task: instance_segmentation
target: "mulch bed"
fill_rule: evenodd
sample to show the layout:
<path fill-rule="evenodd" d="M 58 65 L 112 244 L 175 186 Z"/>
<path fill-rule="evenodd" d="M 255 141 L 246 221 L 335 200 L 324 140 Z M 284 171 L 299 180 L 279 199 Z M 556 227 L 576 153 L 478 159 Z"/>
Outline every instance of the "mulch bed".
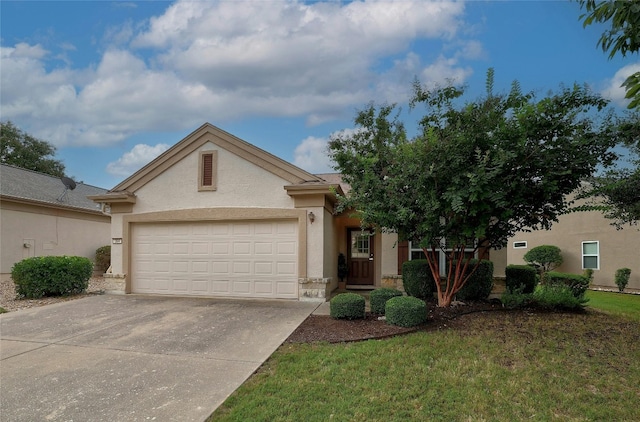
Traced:
<path fill-rule="evenodd" d="M 384 320 L 379 319 L 379 315 L 367 313 L 365 319 L 353 320 L 340 320 L 334 319 L 329 316 L 317 315 L 311 315 L 296 329 L 286 341 L 288 343 L 302 343 L 323 342 L 336 343 L 357 341 L 389 337 L 417 331 L 427 331 L 448 328 L 459 316 L 477 312 L 503 311 L 504 309 L 499 301 L 485 301 L 469 302 L 445 308 L 438 308 L 434 299 L 433 301 L 427 301 L 428 318 L 426 323 L 416 327 L 406 328 L 390 325 Z"/>

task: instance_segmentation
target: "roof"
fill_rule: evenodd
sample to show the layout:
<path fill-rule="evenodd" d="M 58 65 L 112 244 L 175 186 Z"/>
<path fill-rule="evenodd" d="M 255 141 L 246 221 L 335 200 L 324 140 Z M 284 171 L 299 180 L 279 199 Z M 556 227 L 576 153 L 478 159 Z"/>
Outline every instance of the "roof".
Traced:
<path fill-rule="evenodd" d="M 209 123 L 205 123 L 200 127 L 170 148 L 162 154 L 111 190 L 109 196 L 113 192 L 127 192 L 132 195 L 140 188 L 186 156 L 208 142 L 212 143 L 237 155 L 294 184 L 299 184 L 309 182 L 323 182 L 320 178 L 257 147 Z"/>
<path fill-rule="evenodd" d="M 340 185 L 345 195 L 350 191 L 351 186 L 343 181 L 342 174 L 338 173 L 326 173 L 322 174 L 317 174 L 315 175 L 330 184 L 335 184 Z"/>
<path fill-rule="evenodd" d="M 0 164 L 0 196 L 3 200 L 12 199 L 24 202 L 37 203 L 49 206 L 76 209 L 94 213 L 101 213 L 96 203 L 88 199 L 86 196 L 104 194 L 108 190 L 77 182 L 75 190 L 68 190 L 64 196 L 65 187 L 60 178 L 10 165 Z"/>

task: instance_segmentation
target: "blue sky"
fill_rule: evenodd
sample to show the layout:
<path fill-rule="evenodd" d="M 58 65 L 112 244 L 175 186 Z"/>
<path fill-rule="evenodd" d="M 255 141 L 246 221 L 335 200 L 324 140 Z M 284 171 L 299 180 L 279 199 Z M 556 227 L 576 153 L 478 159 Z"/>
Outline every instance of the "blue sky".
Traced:
<path fill-rule="evenodd" d="M 523 88 L 543 95 L 563 84 L 586 83 L 622 110 L 625 104 L 620 84 L 626 76 L 640 69 L 639 55 L 610 59 L 595 45 L 604 27 L 582 27 L 578 3 L 565 1 L 480 1 L 458 2 L 395 1 L 312 2 L 248 1 L 218 1 L 104 1 L 66 2 L 4 1 L 0 2 L 1 27 L 0 84 L 0 119 L 12 122 L 30 134 L 55 144 L 71 178 L 100 187 L 111 188 L 206 121 L 313 173 L 332 171 L 325 153 L 326 142 L 333 132 L 351 128 L 355 111 L 370 102 L 406 105 L 415 76 L 426 84 L 444 84 L 448 78 L 469 85 L 470 98 L 483 94 L 486 69 L 495 67 L 497 91 L 506 91 L 515 78 Z M 416 109 L 406 117 L 414 121 L 420 117 Z"/>

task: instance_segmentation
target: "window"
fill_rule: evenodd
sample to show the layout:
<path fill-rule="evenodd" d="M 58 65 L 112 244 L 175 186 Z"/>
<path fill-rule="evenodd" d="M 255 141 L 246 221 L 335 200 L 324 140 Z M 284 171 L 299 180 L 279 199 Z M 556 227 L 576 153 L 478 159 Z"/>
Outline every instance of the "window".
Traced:
<path fill-rule="evenodd" d="M 198 189 L 200 191 L 215 191 L 217 188 L 217 151 L 202 151 L 199 156 Z"/>
<path fill-rule="evenodd" d="M 422 259 L 426 258 L 422 249 L 417 243 L 414 248 L 413 242 L 409 242 L 409 260 Z M 438 249 L 439 253 L 439 265 L 441 276 L 446 276 L 447 264 L 447 258 L 446 253 L 441 250 L 443 249 Z M 474 251 L 476 245 L 470 244 L 466 246 L 464 254 L 466 258 L 477 258 L 477 251 Z M 452 249 L 448 246 L 444 240 L 442 240 L 446 252 L 450 252 Z"/>
<path fill-rule="evenodd" d="M 526 249 L 528 245 L 527 246 L 527 241 L 514 241 L 513 244 L 513 248 L 516 249 L 520 249 L 524 248 Z"/>
<path fill-rule="evenodd" d="M 582 269 L 592 269 L 599 270 L 599 241 L 582 241 Z"/>

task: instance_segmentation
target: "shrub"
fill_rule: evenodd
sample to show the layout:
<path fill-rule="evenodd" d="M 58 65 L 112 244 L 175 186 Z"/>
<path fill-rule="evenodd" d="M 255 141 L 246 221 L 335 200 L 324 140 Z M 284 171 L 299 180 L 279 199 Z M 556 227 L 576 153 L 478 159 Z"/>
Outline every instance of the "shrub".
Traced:
<path fill-rule="evenodd" d="M 387 300 L 385 308 L 386 321 L 390 324 L 403 327 L 411 327 L 419 325 L 426 322 L 427 312 L 426 303 L 422 300 L 415 297 L 405 296 L 398 296 Z"/>
<path fill-rule="evenodd" d="M 584 295 L 589 285 L 589 279 L 582 275 L 556 272 L 549 272 L 544 275 L 544 284 L 550 286 L 559 285 L 568 287 L 576 299 L 580 299 L 584 298 Z"/>
<path fill-rule="evenodd" d="M 505 270 L 506 280 L 505 278 L 506 289 L 514 293 L 517 289 L 521 289 L 521 293 L 528 294 L 533 292 L 537 283 L 537 271 L 532 266 L 526 265 L 508 265 Z"/>
<path fill-rule="evenodd" d="M 533 300 L 533 293 L 524 293 L 523 291 L 524 287 L 522 285 L 512 290 L 508 289 L 503 293 L 500 299 L 504 307 L 511 309 L 521 308 L 530 304 Z"/>
<path fill-rule="evenodd" d="M 44 296 L 62 296 L 82 293 L 86 290 L 93 270 L 93 264 L 88 258 L 73 256 L 45 256 L 28 258 L 15 264 L 12 269 L 11 275 L 16 287 L 16 292 L 20 297 L 31 298 L 40 298 Z"/>
<path fill-rule="evenodd" d="M 371 312 L 377 314 L 385 314 L 385 305 L 388 300 L 394 297 L 400 296 L 404 295 L 399 290 L 391 288 L 380 288 L 371 292 L 370 296 L 370 300 Z"/>
<path fill-rule="evenodd" d="M 330 314 L 332 318 L 339 319 L 359 319 L 365 317 L 365 298 L 355 293 L 343 293 L 335 296 L 330 302 Z"/>
<path fill-rule="evenodd" d="M 460 300 L 483 300 L 487 298 L 493 289 L 493 263 L 488 260 L 481 260 L 476 269 L 462 288 L 456 293 L 456 298 Z M 471 272 L 478 261 L 475 259 L 470 259 L 465 275 Z"/>
<path fill-rule="evenodd" d="M 542 245 L 533 248 L 524 255 L 524 260 L 531 265 L 540 268 L 543 273 L 553 270 L 562 264 L 563 260 L 560 248 L 550 245 Z"/>
<path fill-rule="evenodd" d="M 583 307 L 588 301 L 588 299 L 581 297 L 576 297 L 571 287 L 564 284 L 546 284 L 538 286 L 533 294 L 533 298 L 536 304 L 541 307 L 551 309 L 578 309 Z"/>
<path fill-rule="evenodd" d="M 621 268 L 615 271 L 615 282 L 618 287 L 620 292 L 623 292 L 629 281 L 630 276 L 631 272 L 631 269 L 627 268 Z"/>
<path fill-rule="evenodd" d="M 583 276 L 587 278 L 588 279 L 590 284 L 592 283 L 594 274 L 594 270 L 592 269 L 585 269 L 583 272 Z"/>
<path fill-rule="evenodd" d="M 111 245 L 107 245 L 101 247 L 96 250 L 95 257 L 95 264 L 96 270 L 104 272 L 107 271 L 111 264 Z"/>
<path fill-rule="evenodd" d="M 433 293 L 435 288 L 435 283 L 430 268 L 426 259 L 419 259 L 404 262 L 402 266 L 402 276 L 404 289 L 408 295 L 421 299 L 425 299 L 433 297 Z"/>

